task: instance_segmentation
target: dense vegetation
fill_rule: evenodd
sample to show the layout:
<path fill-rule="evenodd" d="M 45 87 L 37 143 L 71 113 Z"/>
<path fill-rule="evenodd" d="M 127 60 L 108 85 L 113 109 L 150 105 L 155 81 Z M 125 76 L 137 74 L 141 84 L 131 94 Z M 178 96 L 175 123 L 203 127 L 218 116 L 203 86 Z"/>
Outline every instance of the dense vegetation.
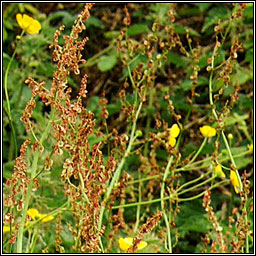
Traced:
<path fill-rule="evenodd" d="M 118 253 L 123 251 L 149 253 L 253 253 L 253 83 L 253 3 L 99 3 L 94 5 L 78 3 L 3 3 L 3 143 L 3 253 L 76 253 L 97 252 Z"/>

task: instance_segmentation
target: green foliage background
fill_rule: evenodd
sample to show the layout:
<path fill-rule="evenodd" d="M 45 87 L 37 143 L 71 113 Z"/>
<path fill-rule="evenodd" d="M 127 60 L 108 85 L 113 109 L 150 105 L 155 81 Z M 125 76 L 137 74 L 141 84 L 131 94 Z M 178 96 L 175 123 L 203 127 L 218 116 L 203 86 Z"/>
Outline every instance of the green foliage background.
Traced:
<path fill-rule="evenodd" d="M 177 113 L 184 119 L 187 112 L 191 111 L 191 122 L 212 116 L 209 108 L 207 60 L 211 56 L 215 37 L 214 27 L 220 18 L 223 22 L 224 26 L 228 26 L 228 20 L 234 7 L 232 3 L 176 3 L 176 12 L 175 33 L 179 34 L 182 41 L 188 51 L 189 47 L 186 43 L 186 29 L 190 30 L 189 34 L 192 39 L 192 46 L 200 45 L 204 53 L 200 56 L 198 65 L 200 69 L 196 91 L 200 94 L 192 106 L 186 101 L 192 87 L 190 77 L 193 70 L 193 60 L 183 55 L 177 50 L 168 53 L 157 74 L 156 83 L 162 88 L 155 91 L 155 104 L 144 109 L 143 116 L 138 123 L 138 129 L 145 131 L 146 117 L 150 115 L 155 119 L 157 110 L 161 115 L 162 119 L 170 125 L 174 122 L 167 109 L 168 105 L 164 98 L 168 92 Z M 28 75 L 39 81 L 46 81 L 46 88 L 50 88 L 54 67 L 49 46 L 52 42 L 54 33 L 62 23 L 69 32 L 77 14 L 81 9 L 83 4 L 77 3 L 34 3 L 3 3 L 3 73 L 5 71 L 14 49 L 16 36 L 21 32 L 15 19 L 16 13 L 27 13 L 40 21 L 42 28 L 40 34 L 31 36 L 24 36 L 17 49 L 17 55 L 11 66 L 11 72 L 8 77 L 8 90 L 18 145 L 18 149 L 27 136 L 24 126 L 20 121 L 24 108 L 31 96 L 31 92 L 24 83 Z M 114 43 L 122 27 L 123 9 L 125 4 L 100 3 L 95 5 L 91 12 L 91 17 L 86 22 L 87 31 L 83 34 L 90 37 L 83 53 L 88 62 L 82 66 L 82 73 L 88 73 L 88 97 L 85 103 L 88 110 L 92 111 L 98 124 L 102 122 L 101 111 L 98 105 L 101 91 L 105 90 L 109 103 L 107 107 L 109 114 L 108 122 L 110 130 L 117 126 L 122 130 L 127 125 L 123 120 L 118 123 L 117 118 L 121 110 L 121 103 L 117 95 L 123 83 L 128 76 L 127 68 L 123 68 Z M 245 9 L 242 20 L 235 20 L 230 29 L 229 37 L 225 42 L 222 50 L 216 60 L 216 64 L 221 64 L 228 56 L 232 40 L 237 36 L 243 45 L 244 51 L 239 53 L 237 62 L 230 77 L 231 83 L 215 106 L 220 112 L 225 102 L 234 91 L 236 82 L 240 86 L 239 97 L 229 115 L 225 120 L 225 133 L 233 133 L 232 150 L 233 155 L 245 152 L 248 144 L 253 144 L 253 4 L 249 3 Z M 200 198 L 180 205 L 180 213 L 175 218 L 176 227 L 172 230 L 179 233 L 179 239 L 174 248 L 174 253 L 199 253 L 203 246 L 202 235 L 211 231 L 212 227 L 208 221 Z M 163 26 L 169 22 L 168 18 L 169 4 L 165 3 L 134 3 L 128 5 L 132 22 L 127 31 L 127 37 L 140 42 L 150 33 L 153 22 L 157 20 L 159 24 Z M 55 157 L 53 170 L 45 174 L 40 182 L 41 186 L 37 192 L 32 205 L 40 210 L 57 208 L 65 202 L 63 191 L 63 186 L 58 180 L 62 170 L 61 159 Z M 18 153 L 14 149 L 9 122 L 6 113 L 6 100 L 3 96 L 3 181 L 10 178 L 12 173 L 15 159 Z M 200 127 L 196 124 L 191 131 L 186 131 L 183 135 L 181 152 L 183 159 L 197 149 L 200 143 L 194 132 Z M 36 129 L 39 135 L 45 125 L 49 110 L 39 100 L 32 117 L 36 122 Z M 221 216 L 223 212 L 222 205 L 230 200 L 229 196 L 216 190 L 212 197 L 212 202 L 216 216 Z M 44 241 L 49 247 L 50 253 L 55 251 L 54 235 L 55 222 L 46 223 L 42 236 Z M 71 214 L 67 211 L 63 216 L 63 245 L 68 253 L 71 249 L 73 239 L 66 225 L 67 220 L 72 222 Z M 137 169 L 139 165 L 139 157 L 135 154 L 128 158 L 124 169 L 137 178 Z M 253 160 L 251 154 L 235 159 L 239 169 L 251 171 Z M 164 250 L 164 245 L 160 245 L 157 235 L 153 233 L 145 237 L 150 245 L 143 252 L 154 252 L 152 245 L 157 244 Z M 74 99 L 79 89 L 80 76 L 72 75 L 67 83 L 72 87 Z M 135 208 L 127 208 L 124 213 L 126 224 L 135 223 Z M 163 150 L 158 150 L 157 155 L 160 165 L 164 166 L 168 156 L 167 152 Z M 141 54 L 137 56 L 131 65 L 132 70 L 140 63 L 147 63 L 147 57 Z M 145 217 L 149 217 L 161 204 L 152 204 L 148 210 L 142 208 Z M 224 85 L 223 81 L 215 79 L 213 83 L 213 93 L 217 93 Z M 213 142 L 205 147 L 200 156 L 211 154 L 214 150 Z M 103 139 L 93 135 L 89 140 L 92 146 Z M 45 246 L 41 243 L 35 246 L 35 252 L 40 252 Z M 221 145 L 222 158 L 227 157 L 227 150 Z M 226 219 L 222 221 L 223 230 L 228 230 L 228 224 Z M 232 205 L 239 207 L 239 199 L 236 195 Z M 134 95 L 127 93 L 127 100 L 133 103 Z M 185 183 L 194 173 L 192 173 L 180 179 Z M 150 125 L 150 131 L 155 132 L 153 121 Z M 159 33 L 159 38 L 165 39 L 165 33 Z M 116 252 L 120 250 L 117 245 L 111 252 Z M 155 54 L 152 61 L 157 61 Z M 252 223 L 252 216 L 249 216 Z"/>

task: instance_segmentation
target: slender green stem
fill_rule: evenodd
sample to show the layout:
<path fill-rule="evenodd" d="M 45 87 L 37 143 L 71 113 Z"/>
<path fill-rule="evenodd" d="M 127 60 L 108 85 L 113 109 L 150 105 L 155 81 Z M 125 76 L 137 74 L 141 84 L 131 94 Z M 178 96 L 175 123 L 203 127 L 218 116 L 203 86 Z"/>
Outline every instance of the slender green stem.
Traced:
<path fill-rule="evenodd" d="M 174 197 L 174 195 L 166 196 L 168 197 L 160 198 L 156 199 L 147 201 L 138 202 L 122 205 L 114 206 L 113 205 L 112 210 L 116 209 L 123 208 L 133 207 L 139 205 L 144 205 L 156 203 L 161 202 L 167 200 L 185 201 L 193 200 L 202 196 L 203 194 L 204 196 L 205 191 L 203 191 L 203 192 L 195 196 L 187 198 L 182 198 Z M 213 185 L 208 189 L 211 190 L 217 187 L 222 184 L 228 183 L 230 182 L 226 179 L 224 180 L 219 182 Z"/>
<path fill-rule="evenodd" d="M 82 194 L 86 200 L 87 203 L 90 204 L 90 202 L 85 192 L 84 191 L 85 188 L 83 178 L 80 172 L 77 174 L 79 174 L 79 178 L 81 183 L 82 189 Z"/>
<path fill-rule="evenodd" d="M 34 158 L 32 164 L 31 171 L 31 175 L 28 187 L 27 193 L 25 196 L 25 200 L 24 207 L 22 211 L 22 214 L 20 223 L 20 227 L 18 231 L 17 244 L 17 253 L 22 253 L 22 248 L 23 234 L 26 217 L 29 203 L 33 186 L 34 180 L 37 174 L 36 173 L 39 158 L 40 152 L 37 148 L 34 154 Z M 48 134 L 51 124 L 51 122 L 48 122 L 47 126 L 41 138 L 40 143 L 42 145 L 45 139 Z M 51 111 L 50 118 L 50 120 L 53 120 L 55 112 L 53 108 Z"/>
<path fill-rule="evenodd" d="M 212 171 L 208 171 L 207 173 L 203 174 L 199 177 L 191 181 L 187 182 L 179 187 L 176 191 L 177 192 L 184 188 L 185 187 L 192 184 L 197 182 L 201 179 L 208 175 L 210 175 L 208 174 Z"/>
<path fill-rule="evenodd" d="M 179 200 L 180 202 L 185 201 L 191 201 L 196 199 L 199 198 L 205 194 L 205 191 L 203 191 L 203 192 L 199 194 L 192 197 L 186 198 L 180 198 L 176 200 Z M 209 189 L 210 190 L 214 189 L 214 188 L 226 183 L 230 183 L 229 182 L 228 180 L 224 180 L 222 181 L 221 181 L 211 186 Z"/>
<path fill-rule="evenodd" d="M 172 253 L 172 251 L 171 234 L 170 227 L 167 215 L 165 210 L 164 201 L 165 184 L 165 183 L 170 171 L 170 167 L 172 163 L 174 157 L 173 155 L 171 156 L 170 157 L 166 167 L 162 181 L 160 196 L 162 201 L 161 202 L 161 206 L 164 217 L 165 222 L 167 230 L 167 236 L 169 251 L 169 253 Z M 181 137 L 182 131 L 181 132 L 181 133 L 176 144 L 175 148 L 177 149 L 179 145 Z"/>
<path fill-rule="evenodd" d="M 29 248 L 29 253 L 33 253 L 34 248 L 36 244 L 37 238 L 38 240 L 38 226 L 36 226 L 34 232 L 33 231 L 31 242 Z"/>
<path fill-rule="evenodd" d="M 229 146 L 228 142 L 224 133 L 224 131 L 221 132 L 223 140 L 229 155 L 231 161 L 233 166 L 235 167 L 235 170 L 234 170 L 237 176 L 239 183 L 239 189 L 241 190 L 240 193 L 243 189 L 243 187 L 240 176 L 237 170 L 235 161 L 234 160 L 233 156 L 231 152 L 231 150 Z"/>
<path fill-rule="evenodd" d="M 169 250 L 169 253 L 172 253 L 172 249 L 171 234 L 170 225 L 167 215 L 165 211 L 163 211 L 163 214 L 167 230 L 167 234 L 168 246 L 170 248 L 166 248 Z M 163 202 L 165 201 L 161 201 L 161 203 Z"/>
<path fill-rule="evenodd" d="M 32 232 L 32 230 L 28 230 L 28 235 L 27 244 L 26 248 L 25 253 L 29 253 L 30 245 L 31 238 Z"/>
<path fill-rule="evenodd" d="M 17 253 L 22 253 L 22 248 L 23 234 L 24 226 L 26 218 L 28 208 L 30 197 L 32 191 L 34 179 L 35 175 L 36 177 L 37 162 L 38 164 L 39 154 L 39 150 L 37 149 L 34 154 L 34 157 L 31 169 L 31 177 L 30 179 L 28 188 L 27 193 L 25 197 L 25 201 L 20 223 L 20 227 L 18 231 L 17 246 Z"/>
<path fill-rule="evenodd" d="M 18 147 L 17 149 L 16 133 L 14 127 L 11 113 L 10 102 L 8 92 L 8 76 L 10 68 L 16 54 L 17 47 L 16 47 L 8 64 L 7 67 L 4 78 L 4 87 L 6 99 L 7 107 L 7 115 L 10 123 L 13 140 L 12 140 L 14 144 L 15 158 L 17 157 Z M 23 36 L 24 32 L 24 30 L 23 30 L 20 36 L 20 38 Z M 11 152 L 9 156 L 12 156 Z M 9 161 L 11 160 L 10 158 Z"/>
<path fill-rule="evenodd" d="M 139 225 L 140 219 L 140 213 L 141 207 L 139 204 L 137 207 L 136 217 L 136 221 L 134 229 L 134 233 L 136 233 Z M 146 126 L 145 133 L 145 138 L 148 138 L 149 131 L 150 127 L 151 119 L 152 119 L 151 114 L 147 116 Z M 153 100 L 155 88 L 151 88 L 153 89 L 149 90 L 149 106 L 147 107 L 151 108 L 153 104 Z M 142 196 L 141 191 L 142 181 L 140 181 L 139 184 L 138 190 L 139 196 L 139 202 L 141 202 Z M 145 157 L 148 155 L 148 142 L 146 142 L 143 153 Z M 142 180 L 141 179 L 141 174 L 139 171 L 139 180 Z"/>
<path fill-rule="evenodd" d="M 142 182 L 154 179 L 156 179 L 163 175 L 164 174 L 160 174 L 156 175 L 147 177 L 132 181 L 127 183 L 127 185 L 131 185 Z M 120 183 L 116 183 L 118 184 L 115 184 L 115 188 L 116 187 L 120 186 Z"/>
<path fill-rule="evenodd" d="M 161 206 L 163 213 L 164 218 L 166 227 L 167 229 L 167 237 L 168 241 L 169 253 L 172 253 L 172 245 L 171 240 L 170 227 L 166 212 L 165 213 L 164 200 L 165 182 L 168 176 L 170 167 L 173 160 L 173 154 L 169 159 L 168 163 L 165 170 L 164 176 L 162 181 L 161 192 Z"/>
<path fill-rule="evenodd" d="M 218 116 L 215 109 L 213 101 L 213 94 L 212 87 L 214 68 L 214 56 L 215 52 L 214 52 L 212 57 L 211 66 L 211 71 L 209 79 L 209 98 L 210 104 L 212 108 L 212 112 L 216 120 L 218 121 Z M 243 189 L 243 187 L 240 176 L 237 170 L 236 164 L 233 157 L 227 140 L 225 135 L 224 131 L 221 131 L 221 133 L 224 143 L 229 155 L 230 159 L 235 170 L 234 170 L 236 174 L 239 184 L 239 190 L 242 191 Z M 227 31 L 228 31 L 227 29 L 225 36 L 226 38 Z"/>
<path fill-rule="evenodd" d="M 196 160 L 197 156 L 199 155 L 206 143 L 207 139 L 207 137 L 205 137 L 200 147 L 192 159 L 187 165 L 191 164 L 192 163 Z"/>
<path fill-rule="evenodd" d="M 107 189 L 104 199 L 105 202 L 107 202 L 109 198 L 115 184 L 119 178 L 121 171 L 126 160 L 126 159 L 130 153 L 134 142 L 136 138 L 135 133 L 136 129 L 136 125 L 143 103 L 144 102 L 140 102 L 134 118 L 131 132 L 130 139 L 128 146 L 125 153 L 118 166 Z M 102 226 L 102 222 L 105 209 L 105 204 L 102 204 L 100 210 L 99 220 L 98 225 L 98 230 L 100 230 Z M 137 90 L 135 84 L 131 75 L 129 66 L 128 65 L 129 76 L 133 85 L 135 89 L 135 96 L 137 95 Z M 99 238 L 102 251 L 103 253 L 104 249 L 102 243 L 101 238 Z M 135 97 L 135 107 L 136 109 L 137 103 L 137 97 Z"/>
<path fill-rule="evenodd" d="M 184 190 L 179 193 L 176 194 L 180 195 L 193 190 L 196 188 L 197 188 L 213 180 L 218 176 L 216 175 L 214 175 L 214 176 L 202 182 L 197 184 L 194 186 Z"/>
<path fill-rule="evenodd" d="M 80 68 L 89 67 L 94 65 L 98 62 L 98 58 L 103 55 L 109 51 L 114 47 L 115 41 L 113 41 L 109 46 L 93 56 L 94 57 L 89 58 L 86 62 L 86 63 L 80 65 Z"/>
<path fill-rule="evenodd" d="M 189 166 L 186 165 L 186 169 L 185 166 L 180 168 L 175 169 L 175 172 L 188 171 L 200 169 L 203 169 L 208 167 L 212 164 L 211 163 L 207 161 L 211 160 L 211 157 L 209 157 L 204 159 L 193 163 L 193 165 Z M 132 181 L 127 183 L 127 185 L 132 185 L 137 183 L 146 181 L 159 178 L 160 176 L 165 175 L 161 173 L 156 175 L 150 176 L 136 180 Z M 244 156 L 251 152 L 250 151 L 250 150 L 234 155 L 233 158 L 239 158 Z M 219 164 L 220 163 L 224 162 L 230 159 L 230 157 L 229 156 L 219 160 Z M 204 162 L 206 162 L 206 164 L 201 166 L 196 166 L 199 164 Z M 113 186 L 117 187 L 120 186 L 120 183 L 117 183 Z"/>
<path fill-rule="evenodd" d="M 167 196 L 169 197 L 160 198 L 147 201 L 144 201 L 132 203 L 123 205 L 114 206 L 113 205 L 112 210 L 121 208 L 134 207 L 132 206 L 144 205 L 156 203 L 166 200 L 174 199 L 174 197 L 172 196 Z"/>
<path fill-rule="evenodd" d="M 140 220 L 140 215 L 141 205 L 139 205 L 137 206 L 136 217 L 136 221 L 134 229 L 134 234 L 136 234 L 139 224 Z M 138 199 L 140 203 L 142 200 L 142 195 L 141 190 L 142 182 L 139 182 L 138 192 L 139 196 L 138 196 L 139 198 Z M 141 175 L 139 171 L 139 179 Z"/>
<path fill-rule="evenodd" d="M 108 186 L 107 191 L 105 195 L 105 201 L 107 202 L 111 193 L 115 183 L 116 183 L 117 179 L 119 176 L 125 162 L 125 161 L 129 154 L 131 150 L 133 143 L 135 139 L 136 122 L 142 107 L 142 101 L 139 106 L 136 114 L 135 121 L 134 121 L 131 133 L 129 144 L 125 153 L 113 176 L 109 188 Z M 98 228 L 100 231 L 102 224 L 103 216 L 105 209 L 105 205 L 101 205 Z M 101 239 L 100 238 L 101 248 L 103 250 Z"/>

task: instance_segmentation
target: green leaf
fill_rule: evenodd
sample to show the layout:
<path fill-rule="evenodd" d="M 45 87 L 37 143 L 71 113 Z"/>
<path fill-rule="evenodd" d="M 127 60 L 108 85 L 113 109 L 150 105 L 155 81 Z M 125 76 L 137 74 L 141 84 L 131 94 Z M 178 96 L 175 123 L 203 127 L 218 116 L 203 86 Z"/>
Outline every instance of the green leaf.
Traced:
<path fill-rule="evenodd" d="M 34 7 L 30 4 L 24 4 L 24 8 L 28 10 L 30 12 L 35 15 L 37 15 L 41 12 L 39 11 Z"/>
<path fill-rule="evenodd" d="M 156 154 L 157 158 L 158 158 L 165 161 L 167 159 L 168 155 L 168 152 L 167 154 L 166 150 L 161 149 L 157 149 L 156 152 Z"/>
<path fill-rule="evenodd" d="M 11 57 L 7 54 L 4 52 L 3 53 L 3 68 L 6 69 L 10 60 L 11 60 Z M 14 58 L 10 67 L 10 71 L 12 69 L 17 69 L 19 64 Z"/>
<path fill-rule="evenodd" d="M 185 58 L 178 54 L 173 52 L 170 52 L 166 55 L 167 59 L 167 63 L 171 63 L 177 66 L 178 67 L 184 67 L 184 68 L 188 65 L 188 61 Z"/>
<path fill-rule="evenodd" d="M 231 75 L 232 84 L 234 84 L 238 83 L 240 85 L 244 84 L 248 81 L 253 80 L 253 72 L 250 70 L 246 68 L 242 68 L 242 66 L 235 74 Z"/>
<path fill-rule="evenodd" d="M 202 150 L 199 155 L 204 155 L 213 153 L 215 149 L 213 144 L 206 144 Z"/>
<path fill-rule="evenodd" d="M 104 27 L 104 23 L 99 19 L 93 16 L 88 17 L 90 18 L 85 22 L 85 24 L 88 28 L 93 26 L 94 27 L 98 28 L 102 28 Z"/>
<path fill-rule="evenodd" d="M 92 146 L 104 140 L 104 138 L 102 137 L 98 137 L 94 134 L 92 134 L 88 136 L 88 141 L 91 148 L 94 147 Z"/>
<path fill-rule="evenodd" d="M 249 115 L 247 114 L 241 115 L 235 114 L 237 115 L 233 115 L 225 117 L 224 122 L 225 122 L 225 126 L 229 126 L 233 125 L 237 123 L 240 123 L 249 118 Z"/>
<path fill-rule="evenodd" d="M 184 204 L 180 206 L 180 214 L 177 215 L 176 220 L 176 225 L 178 228 L 180 230 L 188 232 L 193 231 L 198 232 L 207 233 L 211 227 L 211 225 L 208 221 L 204 210 L 202 206 L 201 200 L 193 200 L 193 202 L 189 202 L 189 201 Z"/>
<path fill-rule="evenodd" d="M 248 3 L 246 8 L 243 13 L 244 16 L 249 19 L 253 19 L 253 12 L 254 14 L 253 9 L 253 4 L 252 3 Z"/>
<path fill-rule="evenodd" d="M 191 90 L 192 86 L 193 88 L 192 81 L 189 79 L 185 79 L 181 84 L 181 85 L 176 87 L 177 89 L 181 88 L 183 91 L 187 91 Z M 203 76 L 199 76 L 198 79 L 198 86 L 203 86 L 208 84 L 208 80 L 207 78 Z"/>
<path fill-rule="evenodd" d="M 185 145 L 183 151 L 184 149 L 183 157 L 186 157 L 193 152 L 196 152 L 197 151 L 197 147 L 191 142 L 190 143 Z"/>
<path fill-rule="evenodd" d="M 136 55 L 138 56 L 134 57 L 133 61 L 131 61 L 130 68 L 131 71 L 133 71 L 135 67 L 139 65 L 141 63 L 147 63 L 147 59 L 148 60 L 146 56 L 144 55 L 138 55 L 140 56 Z M 123 81 L 127 76 L 128 78 L 128 68 L 124 68 L 123 71 L 123 75 L 120 79 L 120 81 Z"/>
<path fill-rule="evenodd" d="M 40 63 L 37 67 L 38 74 L 47 75 L 45 76 L 52 77 L 53 73 L 56 69 L 52 64 L 53 63 L 47 62 L 43 62 L 45 63 Z"/>
<path fill-rule="evenodd" d="M 8 34 L 4 26 L 3 27 L 3 42 L 8 38 Z"/>
<path fill-rule="evenodd" d="M 137 24 L 129 26 L 128 30 L 127 31 L 127 35 L 130 36 L 146 33 L 148 33 L 150 31 L 147 25 L 143 24 Z"/>
<path fill-rule="evenodd" d="M 74 240 L 72 235 L 67 226 L 65 225 L 63 229 L 62 227 L 61 237 L 63 242 L 63 246 L 64 244 L 66 248 L 67 245 L 68 247 L 73 245 L 74 244 Z"/>
<path fill-rule="evenodd" d="M 253 100 L 248 97 L 247 95 L 239 94 L 239 96 L 238 105 L 241 107 L 239 108 L 253 109 Z"/>
<path fill-rule="evenodd" d="M 196 5 L 199 9 L 201 13 L 205 12 L 212 4 L 213 3 L 194 3 L 194 5 Z"/>
<path fill-rule="evenodd" d="M 180 26 L 175 24 L 174 27 L 174 32 L 180 34 L 186 34 L 186 30 L 189 29 L 189 35 L 194 36 L 200 37 L 200 34 L 198 32 L 191 28 L 186 26 Z"/>
<path fill-rule="evenodd" d="M 108 104 L 107 107 L 107 111 L 108 111 L 110 116 L 114 114 L 119 112 L 121 109 L 121 103 L 119 99 L 115 104 Z"/>
<path fill-rule="evenodd" d="M 223 20 L 229 17 L 230 13 L 230 11 L 226 10 L 223 6 L 221 7 L 216 7 L 209 11 L 209 16 L 207 17 L 206 18 L 203 26 L 201 32 L 203 33 L 207 31 L 211 26 L 217 23 L 219 19 Z"/>
<path fill-rule="evenodd" d="M 247 52 L 246 50 L 245 62 L 252 62 L 253 60 L 254 55 L 253 54 L 253 50 L 251 47 L 250 50 L 249 48 Z"/>
<path fill-rule="evenodd" d="M 247 151 L 247 147 L 245 146 L 241 146 L 243 147 L 232 147 L 231 149 L 231 153 L 234 155 L 236 155 Z"/>
<path fill-rule="evenodd" d="M 102 55 L 97 64 L 97 65 L 99 69 L 101 72 L 105 72 L 110 70 L 114 67 L 117 62 L 117 59 L 115 55 L 108 56 L 104 55 L 103 57 Z"/>
<path fill-rule="evenodd" d="M 242 156 L 234 159 L 236 164 L 237 168 L 240 169 L 247 167 L 248 164 L 252 164 L 253 162 L 253 157 L 246 156 Z M 231 148 L 231 152 L 233 156 L 239 155 L 247 151 L 247 147 L 245 146 L 241 146 L 243 147 L 233 147 Z M 228 151 L 225 149 L 221 150 L 222 156 L 221 158 L 227 158 L 225 157 L 229 156 Z"/>
<path fill-rule="evenodd" d="M 15 161 L 12 161 L 8 162 L 4 164 L 3 165 L 3 178 L 8 179 L 10 179 L 12 175 L 13 171 L 13 168 L 15 164 Z"/>
<path fill-rule="evenodd" d="M 191 7 L 187 8 L 181 8 L 179 12 L 179 15 L 184 16 L 188 16 L 188 17 L 199 15 L 199 11 L 198 8 L 194 7 L 189 6 Z"/>
<path fill-rule="evenodd" d="M 186 101 L 186 99 L 183 94 L 179 93 L 176 94 L 178 95 L 172 96 L 171 95 L 172 102 L 173 100 L 173 105 L 175 109 L 185 110 L 187 111 L 192 108 L 191 107 Z"/>
<path fill-rule="evenodd" d="M 235 161 L 238 169 L 242 169 L 246 167 L 248 167 L 246 166 L 253 163 L 253 158 L 251 157 L 242 157 L 240 158 L 236 158 Z"/>
<path fill-rule="evenodd" d="M 207 61 L 212 55 L 212 53 L 209 53 L 203 56 L 203 57 L 199 59 L 199 63 L 198 64 L 200 68 L 201 69 L 207 66 L 208 65 Z"/>
<path fill-rule="evenodd" d="M 104 36 L 109 39 L 117 38 L 120 34 L 120 32 L 118 31 L 107 31 L 109 32 L 106 32 L 105 31 Z"/>
<path fill-rule="evenodd" d="M 145 106 L 145 110 L 147 114 L 147 116 L 154 116 L 152 115 L 156 112 L 156 108 L 153 106 L 149 107 L 151 106 L 147 106 L 146 108 Z"/>

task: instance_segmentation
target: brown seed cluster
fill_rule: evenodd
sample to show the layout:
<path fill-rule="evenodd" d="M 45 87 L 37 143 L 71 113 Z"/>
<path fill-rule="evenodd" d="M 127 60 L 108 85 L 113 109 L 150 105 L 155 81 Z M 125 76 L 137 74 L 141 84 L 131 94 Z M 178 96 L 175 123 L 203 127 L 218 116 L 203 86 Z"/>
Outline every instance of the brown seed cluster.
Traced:
<path fill-rule="evenodd" d="M 134 239 L 133 246 L 129 248 L 127 252 L 130 252 L 135 253 L 137 249 L 138 245 L 142 240 L 143 239 L 143 235 L 148 233 L 152 232 L 154 228 L 158 225 L 162 217 L 162 212 L 157 212 L 153 217 L 149 217 L 146 222 L 145 224 L 144 224 L 139 227 L 139 231 L 138 233 Z"/>
<path fill-rule="evenodd" d="M 204 207 L 207 214 L 208 220 L 211 222 L 215 232 L 216 232 L 217 236 L 216 241 L 214 238 L 212 241 L 211 248 L 211 252 L 214 253 L 218 253 L 216 252 L 222 253 L 226 253 L 227 251 L 227 240 L 225 236 L 223 236 L 222 229 L 223 229 L 219 224 L 214 212 L 212 206 L 210 206 L 211 200 L 210 196 L 211 194 L 210 190 L 207 190 L 204 195 L 203 202 L 203 207 Z M 213 234 L 212 237 L 214 237 Z"/>
<path fill-rule="evenodd" d="M 6 183 L 8 191 L 8 195 L 4 195 L 4 206 L 7 207 L 9 212 L 5 215 L 4 220 L 5 223 L 8 224 L 10 223 L 15 224 L 16 213 L 14 216 L 14 212 L 18 212 L 22 211 L 24 207 L 25 197 L 26 196 L 31 177 L 27 173 L 29 166 L 26 157 L 26 153 L 27 149 L 30 144 L 31 140 L 26 140 L 22 145 L 20 149 L 20 156 L 16 158 L 14 167 L 12 175 L 10 179 L 7 179 Z M 16 240 L 16 234 L 19 228 L 19 224 L 17 222 L 16 225 L 13 225 L 14 230 L 12 230 L 10 241 L 12 245 Z M 35 191 L 39 187 L 38 180 L 34 178 L 34 183 L 35 185 L 32 190 Z"/>

